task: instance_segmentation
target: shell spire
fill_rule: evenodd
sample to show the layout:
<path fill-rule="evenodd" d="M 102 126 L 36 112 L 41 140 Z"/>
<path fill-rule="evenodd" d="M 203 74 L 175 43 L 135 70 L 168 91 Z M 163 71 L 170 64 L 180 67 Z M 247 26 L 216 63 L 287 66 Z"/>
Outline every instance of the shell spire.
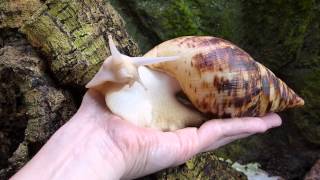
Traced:
<path fill-rule="evenodd" d="M 300 97 L 290 88 L 281 80 L 275 76 L 272 72 L 263 66 L 261 64 L 261 80 L 263 92 L 263 98 L 261 98 L 266 100 L 265 103 L 262 99 L 261 101 L 261 106 L 264 106 L 265 110 L 265 112 L 278 112 L 283 110 L 287 108 L 299 107 L 304 105 L 304 100 Z"/>
<path fill-rule="evenodd" d="M 174 56 L 180 53 L 180 58 L 178 61 L 166 62 L 150 65 L 151 68 L 162 71 L 177 79 L 182 89 L 194 106 L 203 113 L 209 113 L 217 117 L 262 116 L 269 112 L 278 112 L 288 108 L 296 107 L 304 105 L 304 101 L 291 89 L 281 80 L 274 75 L 271 71 L 261 64 L 257 62 L 248 54 L 240 48 L 225 40 L 219 38 L 204 36 L 188 36 L 174 39 L 164 42 L 154 48 L 144 55 L 146 57 L 169 56 Z"/>

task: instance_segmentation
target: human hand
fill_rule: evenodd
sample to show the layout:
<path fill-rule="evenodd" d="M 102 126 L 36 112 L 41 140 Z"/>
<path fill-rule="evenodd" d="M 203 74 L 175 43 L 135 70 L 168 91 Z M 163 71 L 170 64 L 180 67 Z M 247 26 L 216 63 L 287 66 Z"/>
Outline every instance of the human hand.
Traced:
<path fill-rule="evenodd" d="M 165 168 L 179 165 L 198 153 L 216 149 L 235 140 L 249 136 L 256 133 L 262 133 L 271 128 L 276 127 L 281 125 L 281 120 L 279 116 L 275 114 L 270 114 L 261 118 L 238 118 L 206 121 L 200 128 L 191 127 L 169 132 L 164 132 L 152 129 L 138 127 L 110 113 L 105 106 L 104 99 L 101 95 L 93 90 L 89 90 L 84 97 L 81 106 L 78 111 L 71 120 L 58 131 L 40 151 L 32 161 L 14 177 L 20 178 L 27 172 L 29 175 L 38 168 L 41 168 L 46 162 L 50 162 L 49 169 L 40 173 L 36 173 L 38 179 L 114 179 L 129 179 L 138 177 L 158 171 Z"/>

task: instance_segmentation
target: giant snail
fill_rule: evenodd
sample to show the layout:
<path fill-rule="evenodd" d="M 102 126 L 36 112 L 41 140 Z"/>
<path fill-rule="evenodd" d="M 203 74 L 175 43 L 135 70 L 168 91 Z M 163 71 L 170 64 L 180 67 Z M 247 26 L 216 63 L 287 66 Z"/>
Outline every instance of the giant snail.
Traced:
<path fill-rule="evenodd" d="M 186 36 L 166 41 L 153 48 L 142 57 L 131 57 L 121 54 L 117 49 L 111 37 L 109 35 L 109 47 L 112 55 L 106 59 L 98 72 L 91 81 L 87 84 L 86 88 L 94 88 L 104 93 L 107 106 L 113 113 L 139 126 L 155 128 L 162 130 L 173 130 L 189 126 L 196 126 L 208 119 L 208 114 L 218 118 L 229 117 L 262 116 L 270 112 L 279 112 L 285 109 L 304 105 L 304 100 L 300 97 L 281 80 L 274 75 L 270 70 L 255 60 L 243 50 L 229 42 L 220 38 L 205 36 Z M 197 110 L 188 107 L 177 100 L 176 93 L 182 90 Z"/>

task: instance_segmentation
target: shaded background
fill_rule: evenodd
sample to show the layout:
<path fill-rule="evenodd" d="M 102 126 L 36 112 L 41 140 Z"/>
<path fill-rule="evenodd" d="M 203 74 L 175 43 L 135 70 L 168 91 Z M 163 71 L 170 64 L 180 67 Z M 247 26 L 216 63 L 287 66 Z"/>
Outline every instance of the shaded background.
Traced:
<path fill-rule="evenodd" d="M 106 39 L 109 32 L 113 35 L 121 51 L 132 56 L 141 55 L 158 43 L 176 37 L 187 35 L 208 35 L 224 38 L 234 43 L 249 53 L 256 60 L 265 65 L 303 97 L 306 103 L 305 107 L 280 113 L 284 121 L 283 126 L 270 131 L 262 135 L 258 135 L 233 143 L 214 152 L 202 155 L 177 168 L 166 170 L 145 178 L 182 179 L 206 178 L 245 179 L 243 175 L 232 170 L 227 163 L 217 160 L 216 156 L 243 163 L 259 162 L 263 169 L 274 175 L 278 175 L 288 179 L 302 179 L 320 156 L 320 22 L 320 0 L 314 0 L 146 0 L 63 0 L 59 1 L 55 0 L 0 0 L 0 178 L 5 179 L 16 171 L 31 158 L 54 132 L 73 115 L 79 104 L 84 91 L 84 85 L 95 73 L 104 59 L 110 54 Z"/>

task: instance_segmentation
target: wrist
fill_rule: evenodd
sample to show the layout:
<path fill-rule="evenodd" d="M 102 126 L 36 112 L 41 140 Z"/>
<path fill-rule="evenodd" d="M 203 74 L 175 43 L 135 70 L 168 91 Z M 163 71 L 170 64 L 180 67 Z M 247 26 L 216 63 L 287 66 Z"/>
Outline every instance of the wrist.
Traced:
<path fill-rule="evenodd" d="M 112 140 L 108 136 L 103 127 L 105 126 L 97 123 L 104 123 L 104 122 L 82 114 L 77 113 L 73 118 L 56 132 L 44 146 L 35 156 L 14 178 L 22 177 L 22 179 L 27 179 L 26 177 L 33 179 L 120 179 L 125 170 L 125 165 L 121 151 L 115 146 Z M 104 119 L 105 122 L 108 119 Z"/>

